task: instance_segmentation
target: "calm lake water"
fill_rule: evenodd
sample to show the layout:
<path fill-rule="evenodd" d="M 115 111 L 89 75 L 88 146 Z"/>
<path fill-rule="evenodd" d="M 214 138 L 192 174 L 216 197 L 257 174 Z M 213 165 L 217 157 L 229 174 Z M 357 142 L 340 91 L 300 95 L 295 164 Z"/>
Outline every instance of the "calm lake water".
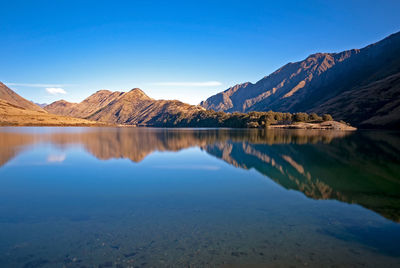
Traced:
<path fill-rule="evenodd" d="M 400 132 L 369 131 L 349 132 L 280 130 L 280 131 L 208 129 L 86 128 L 0 128 L 0 267 L 400 267 Z"/>

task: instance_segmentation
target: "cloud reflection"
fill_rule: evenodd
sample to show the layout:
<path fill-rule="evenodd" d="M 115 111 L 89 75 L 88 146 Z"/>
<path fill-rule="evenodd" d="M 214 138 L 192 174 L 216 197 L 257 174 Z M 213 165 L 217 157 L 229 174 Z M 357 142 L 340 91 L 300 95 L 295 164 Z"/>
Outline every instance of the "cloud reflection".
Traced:
<path fill-rule="evenodd" d="M 52 154 L 47 157 L 47 162 L 50 163 L 59 163 L 64 162 L 64 161 L 66 158 L 66 154 Z"/>

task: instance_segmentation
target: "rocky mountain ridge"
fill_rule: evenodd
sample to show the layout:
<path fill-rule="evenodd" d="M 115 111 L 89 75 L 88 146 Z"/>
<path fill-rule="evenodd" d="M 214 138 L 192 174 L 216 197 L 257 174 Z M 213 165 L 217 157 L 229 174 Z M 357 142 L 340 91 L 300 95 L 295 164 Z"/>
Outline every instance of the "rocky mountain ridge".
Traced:
<path fill-rule="evenodd" d="M 125 92 L 102 90 L 98 91 L 79 103 L 70 103 L 63 100 L 55 102 L 45 107 L 45 110 L 51 113 L 61 115 L 65 115 L 92 120 L 110 123 L 134 125 L 153 125 L 157 122 L 159 123 L 167 119 L 167 117 L 183 113 L 187 116 L 196 112 L 206 110 L 200 106 L 190 105 L 177 100 L 156 100 L 149 97 L 140 88 L 135 88 L 127 92 Z"/>
<path fill-rule="evenodd" d="M 212 109 L 216 111 L 233 112 L 266 111 L 270 110 L 282 112 L 305 112 L 330 113 L 336 119 L 345 121 L 358 126 L 379 127 L 397 127 L 400 122 L 400 97 L 399 82 L 397 78 L 400 74 L 400 31 L 376 43 L 360 49 L 354 49 L 337 53 L 318 53 L 311 55 L 302 61 L 287 64 L 271 74 L 263 78 L 254 84 L 249 82 L 236 85 L 205 100 L 200 105 L 207 109 Z M 347 109 L 343 110 L 343 103 L 346 103 Z M 381 118 L 386 122 L 380 122 Z M 390 122 L 386 118 L 390 118 Z"/>

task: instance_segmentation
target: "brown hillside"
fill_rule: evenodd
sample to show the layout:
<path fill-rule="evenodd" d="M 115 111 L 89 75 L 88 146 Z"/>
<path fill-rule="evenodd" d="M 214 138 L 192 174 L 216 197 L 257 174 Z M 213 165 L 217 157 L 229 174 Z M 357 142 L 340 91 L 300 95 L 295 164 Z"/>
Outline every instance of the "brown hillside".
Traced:
<path fill-rule="evenodd" d="M 48 113 L 44 111 L 36 111 L 30 110 L 11 104 L 4 100 L 0 100 L 0 126 L 92 126 L 105 125 L 105 124 L 97 122 L 82 119 L 63 116 L 56 115 Z"/>
<path fill-rule="evenodd" d="M 4 84 L 0 81 L 0 99 L 4 100 L 11 104 L 30 110 L 36 111 L 40 111 L 45 112 L 42 108 L 32 102 L 25 99 L 20 96 L 10 89 Z"/>
<path fill-rule="evenodd" d="M 149 97 L 141 89 L 135 88 L 128 92 L 114 92 L 102 90 L 95 93 L 80 103 L 75 104 L 62 101 L 55 102 L 45 107 L 48 112 L 60 115 L 66 115 L 93 120 L 110 123 L 137 125 L 153 125 L 157 122 L 163 121 L 166 117 L 180 113 L 184 113 L 188 115 L 197 111 L 205 110 L 201 107 L 187 104 L 174 100 L 155 100 Z"/>

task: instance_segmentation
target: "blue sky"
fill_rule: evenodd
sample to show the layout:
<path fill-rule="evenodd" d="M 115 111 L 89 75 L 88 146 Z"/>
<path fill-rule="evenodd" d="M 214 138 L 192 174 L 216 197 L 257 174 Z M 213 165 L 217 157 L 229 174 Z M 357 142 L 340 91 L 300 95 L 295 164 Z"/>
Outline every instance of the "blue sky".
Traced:
<path fill-rule="evenodd" d="M 400 1 L 353 1 L 349 0 L 323 1 L 185 1 L 36 1 L 0 0 L 1 13 L 0 18 L 0 80 L 27 99 L 49 103 L 56 100 L 80 101 L 96 91 L 102 89 L 125 91 L 140 86 L 151 98 L 177 99 L 194 104 L 233 85 L 247 81 L 255 82 L 288 62 L 301 60 L 314 52 L 337 52 L 370 44 L 400 30 Z"/>

